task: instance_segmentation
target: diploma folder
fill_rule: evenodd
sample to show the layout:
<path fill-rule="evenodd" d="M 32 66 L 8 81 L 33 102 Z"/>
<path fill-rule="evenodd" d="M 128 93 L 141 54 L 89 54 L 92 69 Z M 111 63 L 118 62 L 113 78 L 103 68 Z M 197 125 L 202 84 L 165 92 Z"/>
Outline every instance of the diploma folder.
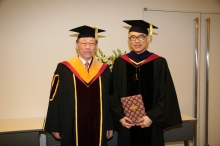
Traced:
<path fill-rule="evenodd" d="M 146 116 L 146 114 L 144 104 L 142 99 L 142 95 L 141 94 L 137 94 L 139 95 L 135 95 L 126 97 L 119 98 L 121 99 L 122 106 L 124 110 L 125 115 L 133 121 L 133 125 L 134 124 L 136 125 L 138 120 L 144 116 Z"/>

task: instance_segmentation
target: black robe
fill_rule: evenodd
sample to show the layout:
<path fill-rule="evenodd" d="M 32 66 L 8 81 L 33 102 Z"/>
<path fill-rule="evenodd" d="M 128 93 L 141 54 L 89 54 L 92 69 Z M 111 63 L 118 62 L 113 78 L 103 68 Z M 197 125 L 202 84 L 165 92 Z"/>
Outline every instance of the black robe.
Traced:
<path fill-rule="evenodd" d="M 165 59 L 147 51 L 145 51 L 139 58 L 137 55 L 133 56 L 132 54 L 124 55 L 119 58 L 115 60 L 112 73 L 113 75 L 113 95 L 111 107 L 116 130 L 118 133 L 118 146 L 164 146 L 163 129 L 169 126 L 182 123 L 180 111 L 178 102 L 174 86 L 170 72 L 167 63 Z M 141 126 L 134 126 L 128 129 L 121 125 L 122 124 L 118 121 L 125 116 L 121 103 L 120 98 L 123 97 L 140 94 L 141 92 L 147 116 L 153 121 L 150 127 L 144 128 L 139 127 Z M 133 61 L 131 61 L 129 57 L 132 57 Z M 148 57 L 143 59 L 140 59 L 144 57 Z M 140 61 L 139 63 L 134 61 Z"/>
<path fill-rule="evenodd" d="M 62 137 L 61 140 L 61 145 L 66 146 L 98 146 L 101 142 L 101 146 L 107 146 L 106 130 L 112 130 L 113 128 L 112 120 L 110 111 L 109 106 L 109 90 L 111 77 L 111 73 L 109 69 L 106 64 L 100 65 L 97 60 L 93 60 L 91 65 L 91 69 L 98 69 L 94 66 L 94 62 L 99 64 L 100 68 L 97 72 L 97 74 L 92 74 L 96 76 L 87 78 L 88 83 L 81 77 L 86 75 L 85 74 L 83 65 L 81 64 L 79 68 L 73 63 L 65 61 L 66 62 L 59 63 L 53 77 L 51 88 L 50 100 L 48 108 L 47 116 L 46 120 L 45 129 L 50 132 L 59 132 Z M 74 58 L 80 64 L 78 59 Z"/>

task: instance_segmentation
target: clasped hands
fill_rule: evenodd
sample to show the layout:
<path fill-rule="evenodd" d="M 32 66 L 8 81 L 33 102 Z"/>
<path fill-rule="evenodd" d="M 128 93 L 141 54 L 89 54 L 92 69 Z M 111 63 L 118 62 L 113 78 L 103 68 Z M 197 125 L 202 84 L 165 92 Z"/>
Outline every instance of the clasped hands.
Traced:
<path fill-rule="evenodd" d="M 120 119 L 120 121 L 122 125 L 123 126 L 129 129 L 130 128 L 133 126 L 141 126 L 141 128 L 149 127 L 152 123 L 152 121 L 148 116 L 144 116 L 137 121 L 139 123 L 135 125 L 134 125 L 131 119 L 125 116 L 124 118 Z"/>

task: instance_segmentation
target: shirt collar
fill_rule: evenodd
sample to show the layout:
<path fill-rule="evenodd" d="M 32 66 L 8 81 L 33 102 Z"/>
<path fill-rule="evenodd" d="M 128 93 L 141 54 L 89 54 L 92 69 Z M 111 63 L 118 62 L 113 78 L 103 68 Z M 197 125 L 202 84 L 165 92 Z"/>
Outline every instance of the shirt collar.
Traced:
<path fill-rule="evenodd" d="M 126 55 L 128 56 L 128 57 L 134 61 L 137 62 L 137 63 L 142 61 L 149 57 L 152 53 L 146 50 L 147 51 L 142 52 L 144 53 L 138 54 L 137 54 L 133 51 L 132 51 Z"/>
<path fill-rule="evenodd" d="M 81 61 L 84 66 L 86 62 L 80 55 L 79 55 L 78 56 Z M 92 59 L 92 57 L 89 61 L 88 59 L 89 66 L 90 66 Z"/>

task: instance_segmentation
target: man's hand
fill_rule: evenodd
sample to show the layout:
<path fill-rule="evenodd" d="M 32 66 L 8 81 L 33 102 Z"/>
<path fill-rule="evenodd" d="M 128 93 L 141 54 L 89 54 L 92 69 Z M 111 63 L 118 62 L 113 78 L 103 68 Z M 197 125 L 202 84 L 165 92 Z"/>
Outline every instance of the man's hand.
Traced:
<path fill-rule="evenodd" d="M 129 129 L 130 128 L 135 125 L 133 123 L 132 120 L 127 117 L 123 117 L 125 118 L 120 119 L 120 121 L 122 125 L 123 126 Z M 132 124 L 130 124 L 131 122 Z"/>
<path fill-rule="evenodd" d="M 61 139 L 61 137 L 59 133 L 60 132 L 52 132 L 53 136 L 58 139 Z"/>
<path fill-rule="evenodd" d="M 111 138 L 113 135 L 113 130 L 108 130 L 107 129 L 106 134 L 107 139 Z"/>
<path fill-rule="evenodd" d="M 145 116 L 141 118 L 136 122 L 138 122 L 137 126 L 141 126 L 141 128 L 150 127 L 151 123 L 152 125 L 152 120 L 147 116 Z"/>

